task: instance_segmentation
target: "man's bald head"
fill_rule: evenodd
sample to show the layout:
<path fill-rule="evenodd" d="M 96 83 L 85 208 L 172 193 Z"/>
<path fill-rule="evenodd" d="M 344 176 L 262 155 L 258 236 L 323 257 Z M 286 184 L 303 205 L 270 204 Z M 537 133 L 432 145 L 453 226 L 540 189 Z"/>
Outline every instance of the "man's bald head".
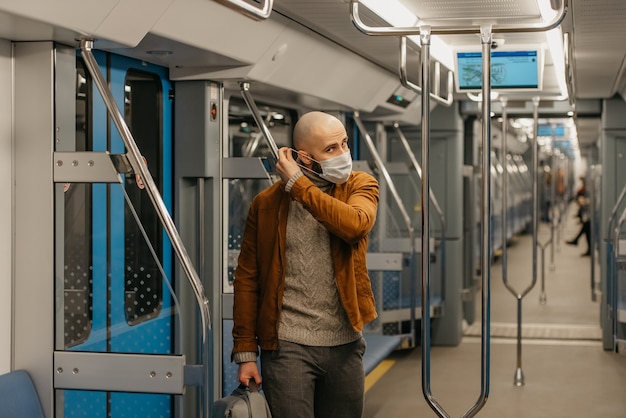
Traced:
<path fill-rule="evenodd" d="M 294 146 L 296 149 L 311 152 L 313 147 L 326 140 L 330 140 L 339 138 L 341 140 L 346 137 L 346 133 L 345 128 L 340 120 L 329 114 L 317 111 L 313 111 L 305 114 L 299 119 L 294 128 Z"/>

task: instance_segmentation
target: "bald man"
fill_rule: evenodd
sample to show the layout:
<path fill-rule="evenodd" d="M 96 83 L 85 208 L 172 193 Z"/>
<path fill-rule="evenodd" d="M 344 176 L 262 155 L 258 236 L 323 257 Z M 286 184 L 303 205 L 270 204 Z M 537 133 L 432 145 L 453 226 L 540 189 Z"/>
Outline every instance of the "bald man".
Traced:
<path fill-rule="evenodd" d="M 231 359 L 239 364 L 238 381 L 247 385 L 251 379 L 261 383 L 274 418 L 357 418 L 362 416 L 364 386 L 363 355 L 366 347 L 361 332 L 364 324 L 377 317 L 366 262 L 368 235 L 375 223 L 379 191 L 377 180 L 365 172 L 354 172 L 345 127 L 336 117 L 322 112 L 311 112 L 303 115 L 295 126 L 293 140 L 297 153 L 295 160 L 291 148 L 279 148 L 276 170 L 281 179 L 257 195 L 250 206 L 234 281 L 234 346 Z M 262 376 L 256 363 L 259 346 Z"/>

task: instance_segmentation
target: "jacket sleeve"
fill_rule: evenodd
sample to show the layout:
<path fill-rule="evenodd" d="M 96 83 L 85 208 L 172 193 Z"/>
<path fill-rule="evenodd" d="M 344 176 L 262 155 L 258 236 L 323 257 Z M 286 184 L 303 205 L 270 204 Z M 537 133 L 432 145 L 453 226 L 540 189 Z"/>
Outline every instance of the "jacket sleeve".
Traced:
<path fill-rule="evenodd" d="M 295 182 L 290 191 L 293 198 L 300 202 L 310 213 L 332 233 L 349 244 L 357 243 L 370 232 L 375 223 L 379 196 L 379 188 L 377 180 L 369 174 L 362 172 L 353 172 L 348 182 L 342 185 L 336 185 L 335 197 L 323 192 L 317 187 L 304 175 Z"/>
<path fill-rule="evenodd" d="M 259 290 L 257 256 L 257 231 L 258 209 L 253 199 L 247 218 L 237 267 L 234 274 L 234 295 L 233 316 L 234 320 L 233 333 L 234 344 L 232 354 L 239 352 L 257 352 L 256 328 L 259 297 Z"/>

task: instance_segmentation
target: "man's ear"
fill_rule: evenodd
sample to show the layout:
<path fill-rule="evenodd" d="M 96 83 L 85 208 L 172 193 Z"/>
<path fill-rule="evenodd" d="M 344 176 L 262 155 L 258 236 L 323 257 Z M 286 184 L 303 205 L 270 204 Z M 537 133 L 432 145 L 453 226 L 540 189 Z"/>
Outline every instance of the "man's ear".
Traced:
<path fill-rule="evenodd" d="M 299 150 L 297 151 L 299 159 L 305 164 L 311 164 L 313 161 L 312 157 L 306 152 L 301 150 Z"/>

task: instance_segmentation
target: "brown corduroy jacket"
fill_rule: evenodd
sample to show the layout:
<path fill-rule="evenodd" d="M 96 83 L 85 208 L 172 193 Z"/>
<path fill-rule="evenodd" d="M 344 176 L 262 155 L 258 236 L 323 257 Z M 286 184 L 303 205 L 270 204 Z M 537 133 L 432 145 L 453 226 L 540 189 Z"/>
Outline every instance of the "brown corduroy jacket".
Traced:
<path fill-rule="evenodd" d="M 291 199 L 299 201 L 330 233 L 330 247 L 339 295 L 352 326 L 357 331 L 361 331 L 364 324 L 376 318 L 377 314 L 366 263 L 368 235 L 375 223 L 379 194 L 379 188 L 376 179 L 367 173 L 354 171 L 346 183 L 334 186 L 328 194 L 323 192 L 305 176 L 301 176 L 293 185 L 289 193 L 285 191 L 285 184 L 279 181 L 258 194 L 252 201 L 246 223 L 234 283 L 233 335 L 234 341 L 233 354 L 239 352 L 257 352 L 257 345 L 264 349 L 273 350 L 278 347 L 278 322 L 282 306 L 285 276 L 285 246 L 288 212 Z"/>

